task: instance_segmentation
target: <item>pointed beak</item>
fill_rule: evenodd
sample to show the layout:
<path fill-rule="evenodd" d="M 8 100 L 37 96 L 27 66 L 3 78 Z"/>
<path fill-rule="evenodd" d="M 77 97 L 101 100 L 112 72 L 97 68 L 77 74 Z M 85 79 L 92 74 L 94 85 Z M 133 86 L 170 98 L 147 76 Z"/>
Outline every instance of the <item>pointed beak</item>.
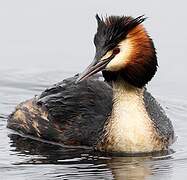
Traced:
<path fill-rule="evenodd" d="M 76 83 L 78 83 L 84 80 L 100 71 L 104 70 L 108 63 L 113 59 L 115 55 L 112 54 L 111 56 L 106 59 L 102 60 L 98 60 L 98 58 L 94 58 L 93 62 L 85 69 L 86 70 L 82 72 L 76 81 Z"/>

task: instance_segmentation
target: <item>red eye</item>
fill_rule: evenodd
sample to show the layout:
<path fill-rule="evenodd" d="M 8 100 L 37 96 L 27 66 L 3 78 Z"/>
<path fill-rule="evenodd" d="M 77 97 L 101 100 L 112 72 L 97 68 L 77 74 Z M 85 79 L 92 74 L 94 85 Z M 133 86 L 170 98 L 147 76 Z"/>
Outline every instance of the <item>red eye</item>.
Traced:
<path fill-rule="evenodd" d="M 115 55 L 119 53 L 120 52 L 120 48 L 117 47 L 113 49 L 113 54 L 115 54 Z"/>

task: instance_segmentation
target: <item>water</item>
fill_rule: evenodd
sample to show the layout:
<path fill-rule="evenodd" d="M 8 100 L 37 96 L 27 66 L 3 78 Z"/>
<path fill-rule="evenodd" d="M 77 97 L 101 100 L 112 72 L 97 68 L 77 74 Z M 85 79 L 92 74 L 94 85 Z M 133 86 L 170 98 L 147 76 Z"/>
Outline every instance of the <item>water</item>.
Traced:
<path fill-rule="evenodd" d="M 0 116 L 0 137 L 1 141 L 0 146 L 0 174 L 2 180 L 11 179 L 33 179 L 93 179 L 165 179 L 186 179 L 187 161 L 187 130 L 187 123 L 186 119 L 187 115 L 187 99 L 185 95 L 176 90 L 171 91 L 172 84 L 160 81 L 155 81 L 148 86 L 151 91 L 163 106 L 173 122 L 177 136 L 178 136 L 177 142 L 173 145 L 170 154 L 161 154 L 138 157 L 126 157 L 123 155 L 109 155 L 90 152 L 89 150 L 79 149 L 64 148 L 60 146 L 44 142 L 40 142 L 26 138 L 21 137 L 15 134 L 10 130 L 6 128 L 7 117 L 14 108 L 16 104 L 23 100 L 27 99 L 40 92 L 54 82 L 54 78 L 57 81 L 74 74 L 60 71 L 51 71 L 45 70 L 44 72 L 34 71 L 27 72 L 27 73 L 14 70 L 1 71 L 0 90 L 1 101 L 0 106 L 1 111 Z M 162 92 L 157 90 L 162 88 Z"/>
<path fill-rule="evenodd" d="M 13 179 L 17 180 L 80 179 L 110 179 L 129 180 L 133 179 L 170 180 L 187 179 L 187 102 L 186 65 L 187 67 L 186 54 L 187 45 L 186 36 L 187 28 L 186 19 L 187 15 L 186 10 L 186 1 L 164 1 L 158 0 L 149 2 L 145 0 L 137 1 L 133 0 L 129 1 L 119 0 L 113 1 L 107 0 L 81 1 L 76 1 L 70 0 L 66 2 L 59 0 L 54 1 L 46 0 L 29 1 L 19 0 L 10 0 L 8 1 L 0 1 L 0 88 L 0 180 L 6 180 Z M 97 12 L 103 14 L 131 15 L 136 16 L 144 14 L 150 18 L 144 23 L 150 33 L 155 43 L 157 49 L 160 68 L 155 78 L 149 84 L 148 89 L 161 104 L 172 121 L 178 138 L 169 154 L 158 154 L 139 157 L 127 157 L 123 155 L 109 155 L 90 152 L 89 150 L 64 148 L 57 145 L 21 137 L 15 134 L 10 130 L 6 128 L 7 121 L 7 117 L 14 109 L 17 104 L 40 93 L 46 88 L 51 85 L 82 70 L 90 62 L 94 54 L 92 39 L 96 29 L 96 25 L 94 16 Z"/>

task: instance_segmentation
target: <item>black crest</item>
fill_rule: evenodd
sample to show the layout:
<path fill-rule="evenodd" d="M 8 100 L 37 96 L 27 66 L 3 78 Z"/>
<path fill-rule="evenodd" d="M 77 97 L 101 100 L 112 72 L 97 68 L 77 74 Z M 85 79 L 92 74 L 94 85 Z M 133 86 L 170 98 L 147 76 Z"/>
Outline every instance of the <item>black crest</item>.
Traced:
<path fill-rule="evenodd" d="M 100 50 L 101 49 L 107 51 L 115 47 L 121 40 L 125 38 L 125 37 L 128 33 L 130 31 L 135 27 L 140 24 L 146 19 L 144 16 L 140 16 L 136 18 L 132 18 L 131 16 L 110 16 L 105 19 L 99 17 L 97 13 L 96 15 L 96 17 L 98 24 L 97 32 L 95 35 L 94 39 L 94 43 L 96 47 L 96 51 Z"/>

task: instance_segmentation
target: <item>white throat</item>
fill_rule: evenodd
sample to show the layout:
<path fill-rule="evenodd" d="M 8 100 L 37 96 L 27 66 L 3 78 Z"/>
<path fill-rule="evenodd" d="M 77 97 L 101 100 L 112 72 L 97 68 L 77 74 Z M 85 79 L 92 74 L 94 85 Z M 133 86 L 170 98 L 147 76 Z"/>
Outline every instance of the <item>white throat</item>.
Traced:
<path fill-rule="evenodd" d="M 144 88 L 140 89 L 123 82 L 119 80 L 118 82 L 113 83 L 113 107 L 111 116 L 105 128 L 106 132 L 106 139 L 108 143 L 106 149 L 118 152 L 120 151 L 127 152 L 149 152 L 161 150 L 161 148 L 158 144 L 157 139 L 157 134 L 155 131 L 152 120 L 150 119 L 148 115 L 145 107 L 143 98 Z"/>

